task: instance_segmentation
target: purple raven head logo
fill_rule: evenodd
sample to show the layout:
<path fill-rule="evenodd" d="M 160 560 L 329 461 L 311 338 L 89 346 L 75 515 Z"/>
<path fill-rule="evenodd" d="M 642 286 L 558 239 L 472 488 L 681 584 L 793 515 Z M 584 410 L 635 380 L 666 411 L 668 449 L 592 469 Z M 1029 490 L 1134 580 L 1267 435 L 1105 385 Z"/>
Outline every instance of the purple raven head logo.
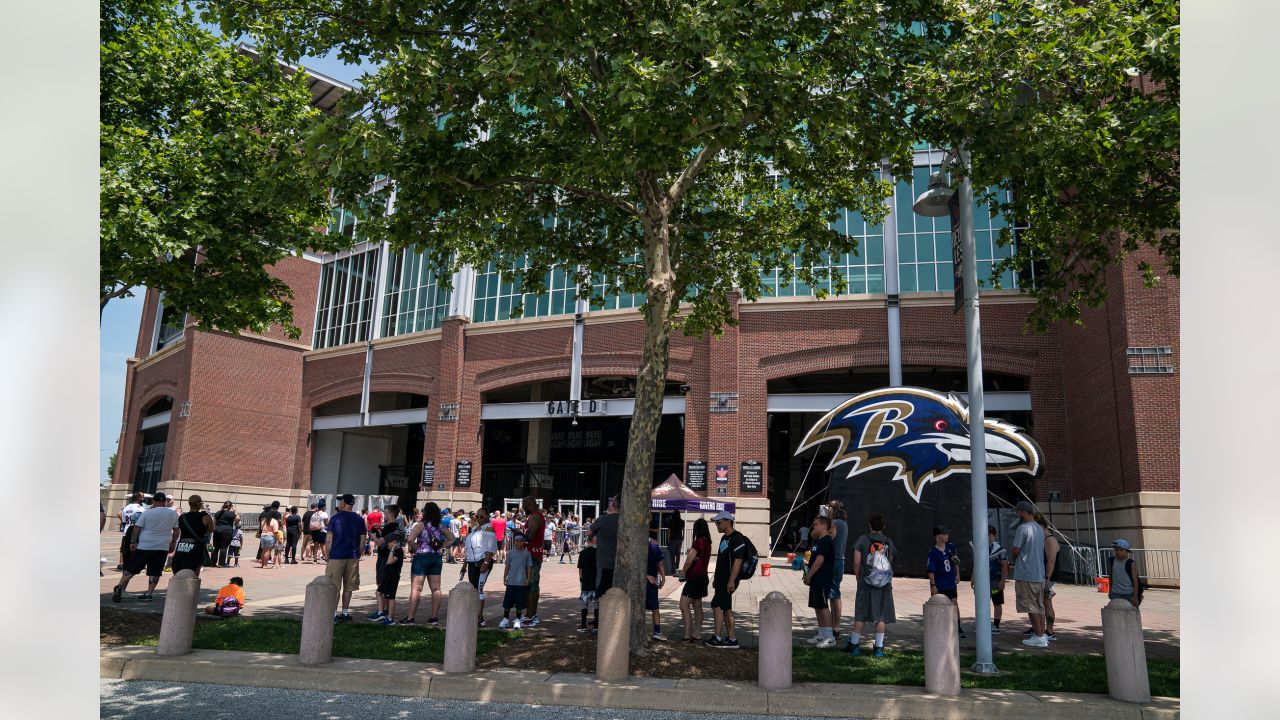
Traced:
<path fill-rule="evenodd" d="M 862 393 L 848 400 L 826 414 L 811 428 L 796 451 L 797 455 L 824 442 L 835 441 L 840 444 L 827 470 L 850 463 L 848 477 L 879 468 L 892 468 L 911 496 L 918 502 L 925 484 L 970 472 L 970 434 L 967 407 L 956 397 L 921 388 L 893 387 Z M 988 475 L 1038 476 L 1042 469 L 1041 453 L 1037 444 L 1019 428 L 997 420 L 987 419 L 984 425 Z"/>

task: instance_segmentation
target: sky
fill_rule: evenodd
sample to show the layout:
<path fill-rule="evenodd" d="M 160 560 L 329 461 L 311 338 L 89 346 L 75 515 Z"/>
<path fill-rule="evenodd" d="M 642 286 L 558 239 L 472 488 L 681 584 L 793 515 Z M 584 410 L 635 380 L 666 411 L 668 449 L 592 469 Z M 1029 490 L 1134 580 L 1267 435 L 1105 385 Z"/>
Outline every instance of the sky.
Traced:
<path fill-rule="evenodd" d="M 106 481 L 109 458 L 117 449 L 122 419 L 126 361 L 134 354 L 141 319 L 144 289 L 136 288 L 134 297 L 111 300 L 102 314 L 100 329 L 100 484 Z M 363 71 L 363 67 L 344 64 L 333 55 L 316 58 L 305 58 L 301 64 L 306 68 L 351 85 Z"/>

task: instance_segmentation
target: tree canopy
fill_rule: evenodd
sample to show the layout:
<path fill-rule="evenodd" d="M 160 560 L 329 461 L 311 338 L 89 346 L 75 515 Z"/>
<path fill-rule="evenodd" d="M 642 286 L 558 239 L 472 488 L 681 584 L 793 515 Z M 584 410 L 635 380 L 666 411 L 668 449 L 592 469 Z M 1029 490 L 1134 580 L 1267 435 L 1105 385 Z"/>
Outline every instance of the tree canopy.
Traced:
<path fill-rule="evenodd" d="M 197 23 L 193 14 L 174 0 L 103 0 L 100 6 L 101 66 L 100 123 L 101 307 L 141 285 L 163 291 L 165 305 L 193 316 L 204 327 L 235 331 L 279 325 L 296 338 L 288 286 L 268 272 L 270 266 L 309 247 L 325 249 L 333 243 L 317 230 L 325 226 L 329 211 L 326 186 L 302 170 L 302 141 L 317 117 L 302 74 L 285 72 L 273 59 L 262 60 L 241 52 Z"/>

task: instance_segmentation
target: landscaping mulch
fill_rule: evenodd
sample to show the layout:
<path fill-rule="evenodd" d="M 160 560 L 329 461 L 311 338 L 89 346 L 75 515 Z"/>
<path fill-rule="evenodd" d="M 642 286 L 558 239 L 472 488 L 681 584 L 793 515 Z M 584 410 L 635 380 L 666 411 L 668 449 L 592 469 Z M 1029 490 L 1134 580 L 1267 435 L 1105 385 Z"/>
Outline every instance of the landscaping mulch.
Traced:
<path fill-rule="evenodd" d="M 154 637 L 159 635 L 162 617 L 160 613 L 152 612 L 139 612 L 114 608 L 101 608 L 100 617 L 100 644 L 106 646 L 134 645 L 145 639 Z M 205 619 L 197 617 L 198 622 Z"/>
<path fill-rule="evenodd" d="M 757 677 L 758 654 L 755 649 L 722 650 L 708 647 L 699 643 L 686 643 L 676 639 L 663 642 L 650 642 L 645 656 L 631 658 L 631 674 L 636 676 L 675 679 L 717 679 L 754 682 Z M 477 668 L 504 668 L 547 672 L 594 673 L 596 665 L 596 641 L 588 635 L 538 636 L 534 630 L 477 659 Z"/>

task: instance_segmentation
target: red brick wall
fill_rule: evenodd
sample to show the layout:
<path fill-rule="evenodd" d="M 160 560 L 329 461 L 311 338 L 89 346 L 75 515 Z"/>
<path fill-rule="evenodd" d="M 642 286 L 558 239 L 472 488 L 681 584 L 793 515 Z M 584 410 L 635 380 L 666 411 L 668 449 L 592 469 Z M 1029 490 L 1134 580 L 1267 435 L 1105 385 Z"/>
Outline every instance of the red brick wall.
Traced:
<path fill-rule="evenodd" d="M 188 396 L 188 380 L 190 376 L 189 345 L 140 369 L 127 370 L 132 376 L 128 379 L 124 411 L 124 425 L 118 453 L 116 483 L 130 486 L 134 483 L 138 459 L 142 447 L 140 426 L 144 411 L 158 399 L 168 396 L 173 399 L 173 407 L 167 436 L 162 480 L 180 473 L 181 453 L 184 427 L 179 416 L 180 405 Z M 149 297 L 148 302 L 154 304 L 154 297 Z"/>
<path fill-rule="evenodd" d="M 1179 323 L 1179 280 L 1163 270 L 1165 264 L 1154 249 L 1145 247 L 1127 260 L 1122 271 L 1127 345 L 1133 347 L 1170 346 L 1173 354 L 1162 358 L 1162 362 L 1172 365 L 1174 373 L 1170 375 L 1129 375 L 1130 400 L 1133 410 L 1139 489 L 1145 491 L 1178 491 L 1180 487 L 1180 453 L 1179 370 L 1180 348 Z M 1147 289 L 1137 263 L 1142 260 L 1151 263 L 1162 278 L 1156 286 Z"/>
<path fill-rule="evenodd" d="M 268 269 L 268 273 L 287 283 L 293 292 L 293 297 L 290 301 L 292 306 L 293 322 L 301 331 L 299 338 L 290 339 L 279 325 L 272 325 L 263 336 L 279 340 L 310 345 L 312 340 L 321 267 L 320 263 L 297 257 L 287 257 Z"/>

